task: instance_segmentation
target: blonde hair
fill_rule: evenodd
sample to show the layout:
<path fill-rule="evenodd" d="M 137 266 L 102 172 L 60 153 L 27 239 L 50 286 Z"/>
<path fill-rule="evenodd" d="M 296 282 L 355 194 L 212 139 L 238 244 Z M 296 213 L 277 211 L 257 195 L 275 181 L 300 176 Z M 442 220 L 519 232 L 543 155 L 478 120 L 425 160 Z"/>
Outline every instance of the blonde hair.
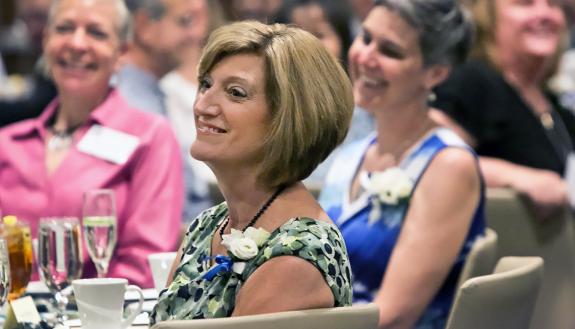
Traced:
<path fill-rule="evenodd" d="M 351 83 L 344 70 L 337 61 L 313 35 L 300 29 L 279 24 L 267 25 L 253 21 L 245 21 L 224 26 L 214 31 L 208 40 L 200 60 L 198 76 L 200 80 L 220 61 L 226 57 L 245 53 L 254 54 L 263 58 L 265 63 L 264 71 L 265 75 L 266 96 L 271 115 L 271 120 L 267 135 L 261 147 L 261 161 L 258 176 L 259 183 L 269 187 L 287 185 L 306 178 L 329 154 L 336 146 L 342 142 L 347 132 L 353 110 L 353 100 Z"/>

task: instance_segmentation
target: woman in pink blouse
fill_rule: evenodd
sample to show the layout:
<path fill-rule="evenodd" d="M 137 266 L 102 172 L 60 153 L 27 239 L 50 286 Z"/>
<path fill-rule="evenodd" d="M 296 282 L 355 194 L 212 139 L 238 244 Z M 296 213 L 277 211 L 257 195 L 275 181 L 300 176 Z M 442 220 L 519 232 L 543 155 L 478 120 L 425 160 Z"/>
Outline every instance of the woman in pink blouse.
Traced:
<path fill-rule="evenodd" d="M 102 188 L 113 189 L 116 195 L 118 240 L 109 268 L 108 277 L 126 277 L 132 283 L 145 287 L 152 287 L 152 282 L 146 259 L 148 253 L 175 250 L 178 240 L 183 195 L 181 162 L 178 145 L 168 125 L 163 119 L 128 106 L 115 90 L 109 87 L 109 81 L 126 46 L 129 23 L 128 13 L 121 0 L 60 0 L 53 2 L 44 41 L 44 50 L 48 65 L 58 90 L 58 97 L 47 107 L 39 118 L 25 121 L 0 130 L 0 196 L 2 213 L 14 215 L 30 223 L 33 236 L 37 235 L 38 218 L 50 216 L 81 216 L 82 196 L 85 191 Z M 83 277 L 95 276 L 95 268 L 85 251 Z"/>

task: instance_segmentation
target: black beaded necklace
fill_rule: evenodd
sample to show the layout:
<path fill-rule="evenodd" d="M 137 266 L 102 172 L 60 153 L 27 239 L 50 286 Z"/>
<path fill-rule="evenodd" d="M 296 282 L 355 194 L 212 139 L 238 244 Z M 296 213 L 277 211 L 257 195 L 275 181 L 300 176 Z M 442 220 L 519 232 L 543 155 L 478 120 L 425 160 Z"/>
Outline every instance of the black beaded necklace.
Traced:
<path fill-rule="evenodd" d="M 262 206 L 255 215 L 250 221 L 242 230 L 242 232 L 246 230 L 248 228 L 254 225 L 256 222 L 263 214 L 268 208 L 271 204 L 281 193 L 286 188 L 283 185 L 278 188 Z M 225 220 L 222 224 L 219 231 L 220 238 L 223 240 L 223 237 L 224 231 L 229 222 L 230 218 L 228 214 Z"/>

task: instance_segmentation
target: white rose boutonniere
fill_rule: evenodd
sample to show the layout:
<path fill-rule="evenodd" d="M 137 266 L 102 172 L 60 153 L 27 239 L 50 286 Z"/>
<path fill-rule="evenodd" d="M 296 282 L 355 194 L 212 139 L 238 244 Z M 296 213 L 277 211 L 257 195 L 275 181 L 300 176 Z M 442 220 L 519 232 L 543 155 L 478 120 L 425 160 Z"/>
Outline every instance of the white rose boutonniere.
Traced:
<path fill-rule="evenodd" d="M 245 235 L 243 236 L 252 240 L 256 243 L 258 247 L 261 247 L 265 241 L 269 238 L 270 235 L 271 234 L 262 228 L 260 228 L 248 227 L 243 234 Z"/>
<path fill-rule="evenodd" d="M 242 260 L 248 260 L 256 256 L 258 252 L 258 248 L 256 243 L 252 240 L 248 238 L 240 238 L 231 241 L 229 245 L 229 252 L 234 256 Z"/>
<path fill-rule="evenodd" d="M 269 237 L 270 233 L 261 228 L 248 227 L 244 232 L 234 229 L 232 229 L 230 234 L 222 235 L 222 243 L 228 250 L 228 252 L 233 261 L 232 270 L 240 275 L 245 268 L 245 261 L 250 260 L 258 254 L 260 248 Z"/>
<path fill-rule="evenodd" d="M 370 174 L 364 173 L 360 179 L 360 183 L 370 196 L 373 208 L 368 220 L 370 224 L 378 220 L 380 216 L 380 203 L 387 205 L 397 205 L 401 202 L 407 201 L 411 195 L 414 183 L 412 179 L 399 167 L 392 167 L 380 172 L 374 172 Z"/>

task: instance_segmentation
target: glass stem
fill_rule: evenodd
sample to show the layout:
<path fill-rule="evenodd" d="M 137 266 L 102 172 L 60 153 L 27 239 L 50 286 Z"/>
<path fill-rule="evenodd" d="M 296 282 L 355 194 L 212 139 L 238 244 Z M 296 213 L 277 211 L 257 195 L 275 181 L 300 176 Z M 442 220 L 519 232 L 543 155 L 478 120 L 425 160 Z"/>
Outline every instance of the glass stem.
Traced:
<path fill-rule="evenodd" d="M 100 262 L 95 263 L 96 267 L 98 278 L 105 278 L 107 274 L 108 270 L 109 263 L 106 261 L 100 261 Z"/>
<path fill-rule="evenodd" d="M 66 307 L 68 303 L 68 297 L 62 292 L 59 292 L 55 293 L 55 298 L 57 306 L 58 312 L 58 321 L 63 324 L 68 318 L 68 317 L 66 313 Z"/>

